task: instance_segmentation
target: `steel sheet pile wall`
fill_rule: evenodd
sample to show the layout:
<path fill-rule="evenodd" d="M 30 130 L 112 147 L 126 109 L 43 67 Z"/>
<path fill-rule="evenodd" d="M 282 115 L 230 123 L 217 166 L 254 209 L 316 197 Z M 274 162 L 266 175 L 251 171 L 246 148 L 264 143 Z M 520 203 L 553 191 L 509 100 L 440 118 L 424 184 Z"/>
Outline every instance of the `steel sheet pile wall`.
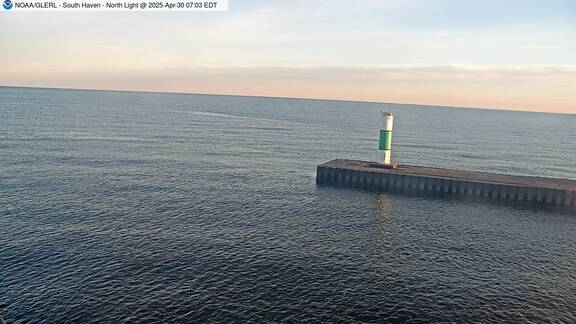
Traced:
<path fill-rule="evenodd" d="M 571 208 L 576 208 L 576 181 L 574 181 L 574 188 L 554 188 L 537 186 L 539 182 L 535 180 L 534 185 L 519 185 L 512 183 L 500 183 L 480 181 L 456 177 L 459 171 L 453 171 L 455 176 L 437 176 L 417 174 L 410 174 L 410 171 L 403 171 L 401 165 L 398 170 L 385 170 L 375 167 L 370 167 L 368 162 L 345 160 L 336 160 L 317 167 L 316 183 L 320 184 L 353 187 L 371 190 L 409 194 L 428 194 L 447 197 L 473 197 L 487 200 L 506 201 L 521 203 L 530 203 L 548 206 L 561 206 Z M 362 163 L 362 167 L 348 166 L 342 163 L 333 163 L 342 161 Z M 448 173 L 452 170 L 438 169 Z M 477 173 L 485 178 L 486 174 Z M 523 182 L 529 177 L 522 177 Z M 561 180 L 565 182 L 570 180 Z"/>

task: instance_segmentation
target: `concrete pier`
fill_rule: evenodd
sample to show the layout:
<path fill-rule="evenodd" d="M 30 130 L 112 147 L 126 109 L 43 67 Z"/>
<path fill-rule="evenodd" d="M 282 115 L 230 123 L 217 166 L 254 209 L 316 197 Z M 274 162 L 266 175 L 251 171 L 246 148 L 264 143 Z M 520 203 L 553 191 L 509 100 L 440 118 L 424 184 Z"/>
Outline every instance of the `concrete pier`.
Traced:
<path fill-rule="evenodd" d="M 423 167 L 407 165 L 399 165 L 397 169 L 385 169 L 372 162 L 338 159 L 317 166 L 316 184 L 321 185 L 330 185 L 354 187 L 372 190 L 413 194 L 429 194 L 449 197 L 473 197 L 487 200 L 506 201 L 525 204 L 535 204 L 543 206 L 556 206 L 576 210 L 576 180 L 523 176 L 519 176 Z"/>

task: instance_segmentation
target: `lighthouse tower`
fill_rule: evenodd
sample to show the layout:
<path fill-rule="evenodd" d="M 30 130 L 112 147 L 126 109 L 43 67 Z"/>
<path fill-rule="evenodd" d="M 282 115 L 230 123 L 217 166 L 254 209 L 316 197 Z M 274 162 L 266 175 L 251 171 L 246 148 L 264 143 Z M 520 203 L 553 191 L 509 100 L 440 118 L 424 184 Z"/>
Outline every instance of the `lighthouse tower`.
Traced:
<path fill-rule="evenodd" d="M 396 164 L 391 162 L 391 144 L 392 140 L 393 120 L 393 116 L 391 112 L 387 112 L 381 111 L 381 123 L 379 143 L 378 162 L 383 164 L 385 167 L 394 168 Z"/>

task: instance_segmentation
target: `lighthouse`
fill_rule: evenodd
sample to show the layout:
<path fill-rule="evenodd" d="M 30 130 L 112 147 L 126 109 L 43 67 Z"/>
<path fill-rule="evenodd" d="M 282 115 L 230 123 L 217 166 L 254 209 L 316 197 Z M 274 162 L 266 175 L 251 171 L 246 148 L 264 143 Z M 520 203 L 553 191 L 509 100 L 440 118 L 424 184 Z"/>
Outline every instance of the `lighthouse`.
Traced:
<path fill-rule="evenodd" d="M 383 164 L 386 168 L 395 168 L 396 164 L 391 161 L 391 146 L 392 140 L 393 120 L 393 116 L 391 112 L 387 112 L 381 111 L 381 124 L 379 142 L 378 158 L 378 162 Z"/>

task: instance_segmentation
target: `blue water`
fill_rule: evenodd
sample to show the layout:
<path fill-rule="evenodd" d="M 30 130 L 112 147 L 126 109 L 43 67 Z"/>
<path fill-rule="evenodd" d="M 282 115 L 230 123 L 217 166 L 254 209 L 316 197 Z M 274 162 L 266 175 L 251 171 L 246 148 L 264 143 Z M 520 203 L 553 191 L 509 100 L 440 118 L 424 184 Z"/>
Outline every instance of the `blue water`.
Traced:
<path fill-rule="evenodd" d="M 535 209 L 319 187 L 314 182 L 316 165 L 335 158 L 374 159 L 376 155 L 379 110 L 383 104 L 329 101 L 173 94 L 33 89 L 0 87 L 0 314 L 10 323 L 126 323 L 310 321 L 319 322 L 449 321 L 464 322 L 576 322 L 576 215 Z M 514 174 L 535 175 L 576 179 L 576 115 L 549 114 L 385 104 L 395 114 L 394 155 L 402 163 Z"/>

